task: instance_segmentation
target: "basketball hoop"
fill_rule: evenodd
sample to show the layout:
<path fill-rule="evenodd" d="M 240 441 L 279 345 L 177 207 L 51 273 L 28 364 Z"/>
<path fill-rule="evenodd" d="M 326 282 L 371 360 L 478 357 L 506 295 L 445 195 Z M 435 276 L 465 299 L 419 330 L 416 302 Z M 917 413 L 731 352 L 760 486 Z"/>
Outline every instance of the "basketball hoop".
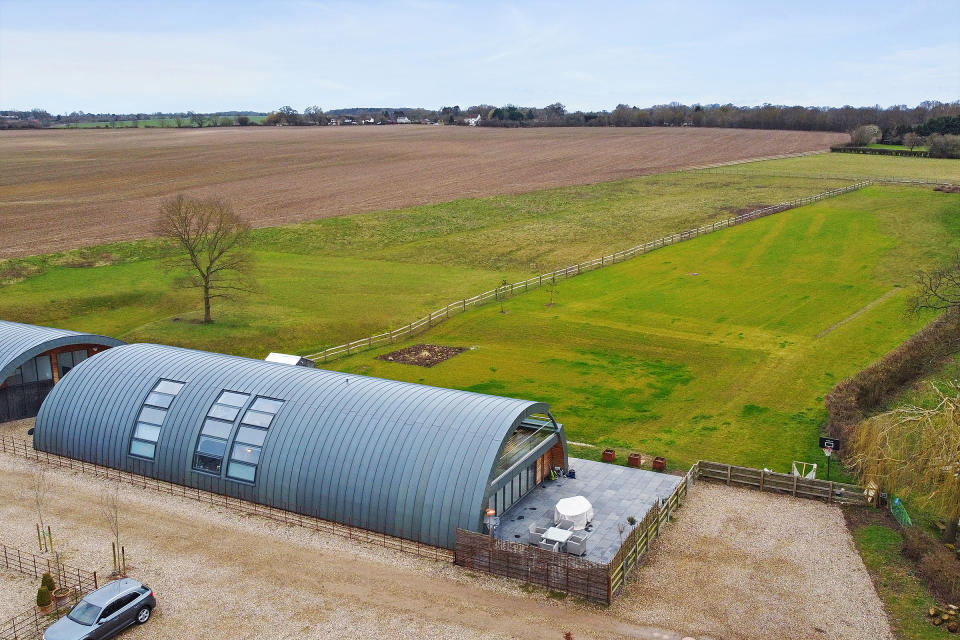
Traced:
<path fill-rule="evenodd" d="M 823 450 L 826 457 L 831 457 L 833 451 L 833 447 L 824 447 Z"/>

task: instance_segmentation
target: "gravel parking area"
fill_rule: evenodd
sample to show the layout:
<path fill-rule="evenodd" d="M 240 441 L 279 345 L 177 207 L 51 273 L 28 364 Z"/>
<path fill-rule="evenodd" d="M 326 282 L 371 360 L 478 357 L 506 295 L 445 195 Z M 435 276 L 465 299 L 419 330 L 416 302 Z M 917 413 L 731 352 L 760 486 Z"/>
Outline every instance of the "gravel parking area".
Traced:
<path fill-rule="evenodd" d="M 631 620 L 655 623 L 688 634 L 722 637 L 726 640 L 766 638 L 801 638 L 894 640 L 886 613 L 846 527 L 840 508 L 819 502 L 700 482 L 659 540 L 644 566 L 634 575 L 624 596 L 611 607 L 611 614 Z"/>
<path fill-rule="evenodd" d="M 631 638 L 678 640 L 682 636 L 624 622 L 593 605 L 550 598 L 542 589 L 527 594 L 518 583 L 463 571 L 458 567 L 273 522 L 181 498 L 121 485 L 121 541 L 127 548 L 128 574 L 152 586 L 160 603 L 152 622 L 124 633 L 124 638 L 177 640 L 237 637 L 249 640 L 391 637 L 416 638 L 484 638 L 559 639 L 569 630 L 577 640 Z M 45 520 L 50 522 L 65 563 L 109 574 L 111 535 L 96 498 L 112 483 L 77 472 L 47 467 L 50 496 Z M 0 453 L 0 541 L 29 550 L 33 544 L 35 513 L 27 498 L 38 464 Z"/>
<path fill-rule="evenodd" d="M 569 630 L 577 640 L 629 638 L 676 640 L 686 636 L 698 638 L 861 638 L 892 639 L 881 604 L 846 529 L 840 510 L 825 504 L 700 483 L 658 541 L 652 554 L 609 610 L 571 599 L 556 600 L 538 588 L 529 593 L 517 583 L 337 537 L 330 537 L 197 502 L 121 485 L 121 539 L 127 549 L 129 574 L 153 586 L 160 604 L 152 623 L 125 633 L 124 638 L 190 638 L 241 637 L 247 639 L 400 637 L 409 638 L 500 638 L 559 639 Z M 51 523 L 65 563 L 106 574 L 110 571 L 110 534 L 96 498 L 112 483 L 73 471 L 49 468 L 50 497 L 45 520 Z M 28 498 L 37 464 L 0 453 L 0 542 L 32 550 L 36 515 Z M 0 604 L 19 610 L 30 606 L 35 586 L 11 599 L 0 581 Z"/>
<path fill-rule="evenodd" d="M 39 587 L 39 581 L 21 574 L 0 569 L 0 631 L 3 623 L 15 615 L 25 612 L 35 602 L 36 592 Z"/>

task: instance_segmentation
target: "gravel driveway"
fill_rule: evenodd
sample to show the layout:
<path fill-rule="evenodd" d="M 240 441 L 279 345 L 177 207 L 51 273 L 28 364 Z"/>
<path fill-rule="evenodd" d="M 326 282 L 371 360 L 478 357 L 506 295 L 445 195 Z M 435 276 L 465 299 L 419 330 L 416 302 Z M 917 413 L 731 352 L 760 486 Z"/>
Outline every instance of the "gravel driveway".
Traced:
<path fill-rule="evenodd" d="M 667 527 L 644 566 L 634 574 L 625 595 L 610 608 L 613 615 L 636 621 L 651 622 L 693 635 L 701 634 L 732 639 L 783 638 L 893 640 L 887 617 L 838 507 L 820 502 L 701 482 L 697 484 L 673 523 Z"/>
<path fill-rule="evenodd" d="M 125 638 L 197 639 L 241 636 L 245 639 L 402 637 L 407 638 L 501 638 L 558 639 L 569 630 L 577 640 L 600 638 L 679 639 L 687 635 L 699 638 L 892 638 L 881 606 L 837 508 L 818 503 L 699 483 L 674 523 L 669 524 L 650 558 L 610 609 L 567 599 L 557 601 L 538 589 L 529 594 L 516 582 L 467 572 L 453 566 L 284 525 L 157 492 L 121 485 L 121 538 L 127 549 L 129 574 L 153 586 L 160 605 L 149 625 L 126 632 Z M 51 524 L 65 563 L 108 574 L 110 567 L 110 534 L 96 498 L 110 482 L 69 470 L 47 468 L 50 492 L 45 520 Z M 37 464 L 0 453 L 0 541 L 29 550 L 34 545 L 36 513 L 27 499 Z M 6 590 L 0 582 L 0 603 L 16 610 L 30 606 L 31 595 Z"/>

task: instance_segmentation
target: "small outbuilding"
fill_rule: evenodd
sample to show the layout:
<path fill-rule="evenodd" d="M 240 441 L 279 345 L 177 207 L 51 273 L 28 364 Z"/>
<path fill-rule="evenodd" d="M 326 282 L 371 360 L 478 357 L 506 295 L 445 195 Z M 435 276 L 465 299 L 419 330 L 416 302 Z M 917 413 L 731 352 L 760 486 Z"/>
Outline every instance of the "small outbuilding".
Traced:
<path fill-rule="evenodd" d="M 488 507 L 500 513 L 548 478 L 553 467 L 567 468 L 566 437 L 546 404 L 157 345 L 139 344 L 117 347 L 83 362 L 49 394 L 37 417 L 33 446 L 43 451 L 436 546 L 454 548 L 457 527 L 480 532 Z"/>
<path fill-rule="evenodd" d="M 74 367 L 91 356 L 111 347 L 122 345 L 122 341 L 104 336 L 0 320 L 0 422 L 32 417 L 36 415 L 44 399 L 57 382 Z"/>

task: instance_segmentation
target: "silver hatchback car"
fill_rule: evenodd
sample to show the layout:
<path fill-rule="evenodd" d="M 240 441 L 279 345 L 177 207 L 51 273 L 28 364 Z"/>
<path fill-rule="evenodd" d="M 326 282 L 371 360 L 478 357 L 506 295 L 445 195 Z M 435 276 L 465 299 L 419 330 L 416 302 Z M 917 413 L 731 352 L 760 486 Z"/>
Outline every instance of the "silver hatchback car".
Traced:
<path fill-rule="evenodd" d="M 145 623 L 151 616 L 156 603 L 152 590 L 134 579 L 125 578 L 110 583 L 90 593 L 71 609 L 70 613 L 53 624 L 43 633 L 43 640 L 106 640 L 113 637 L 131 625 Z"/>

